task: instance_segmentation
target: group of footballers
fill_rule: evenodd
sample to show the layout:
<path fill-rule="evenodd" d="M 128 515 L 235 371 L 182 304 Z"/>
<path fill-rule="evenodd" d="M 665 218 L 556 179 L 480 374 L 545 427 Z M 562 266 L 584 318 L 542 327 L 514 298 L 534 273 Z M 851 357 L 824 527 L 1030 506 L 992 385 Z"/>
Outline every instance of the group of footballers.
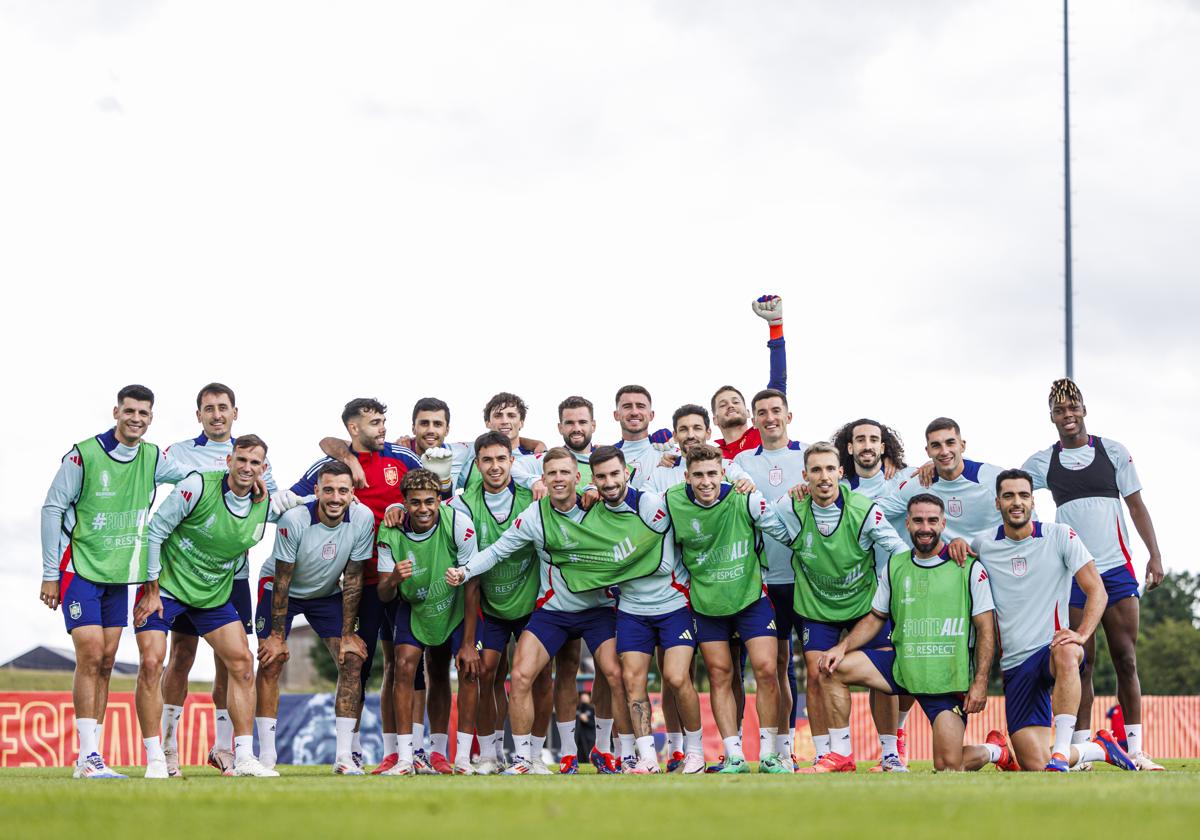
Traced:
<path fill-rule="evenodd" d="M 734 386 L 718 387 L 708 404 L 675 409 L 670 428 L 654 432 L 650 391 L 625 385 L 614 396 L 621 441 L 594 446 L 594 403 L 575 395 L 558 405 L 559 446 L 522 438 L 526 405 L 516 394 L 497 393 L 482 411 L 486 430 L 469 444 L 449 442 L 450 408 L 438 398 L 422 398 L 413 406 L 411 435 L 388 441 L 385 405 L 374 399 L 352 399 L 341 415 L 346 434 L 321 440 L 324 456 L 287 490 L 275 484 L 262 437 L 232 434 L 238 411 L 232 389 L 212 382 L 196 397 L 200 435 L 162 450 L 143 439 L 153 419 L 153 393 L 139 384 L 119 391 L 112 429 L 77 443 L 64 458 L 42 508 L 43 603 L 62 612 L 76 651 L 74 686 L 79 778 L 116 778 L 100 753 L 110 674 L 134 583 L 133 619 L 140 656 L 136 703 L 150 778 L 181 777 L 176 736 L 199 637 L 215 650 L 216 729 L 208 761 L 227 775 L 274 776 L 279 681 L 293 619 L 304 615 L 337 663 L 335 773 L 364 775 L 360 722 L 365 684 L 377 652 L 384 659 L 381 711 L 385 756 L 373 774 L 550 774 L 542 755 L 553 713 L 562 743 L 559 773 L 578 773 L 574 727 L 581 640 L 594 657 L 597 739 L 589 759 L 599 773 L 659 773 L 647 679 L 655 665 L 662 677 L 668 773 L 749 773 L 742 745 L 745 668 L 753 671 L 761 773 L 854 772 L 849 723 L 850 686 L 868 686 L 883 758 L 872 771 L 906 772 L 905 720 L 916 701 L 932 723 L 935 769 L 1069 770 L 1104 761 L 1127 770 L 1162 770 L 1144 751 L 1136 655 L 1139 592 L 1124 507 L 1149 553 L 1147 589 L 1163 580 L 1161 557 L 1132 459 L 1122 444 L 1088 434 L 1083 396 L 1070 379 L 1053 384 L 1048 409 L 1059 439 L 1014 470 L 966 459 L 962 429 L 945 416 L 927 424 L 925 466 L 909 467 L 899 436 L 885 423 L 865 418 L 846 423 L 828 441 L 806 445 L 790 437 L 781 300 L 768 294 L 752 304 L 770 329 L 771 379 L 748 403 Z M 1129 750 L 1104 731 L 1090 732 L 1095 631 L 1103 626 L 1116 670 Z M 964 746 L 967 715 L 983 710 L 996 649 L 1005 685 L 1007 731 Z M 792 754 L 798 696 L 793 655 L 794 633 L 800 646 L 816 761 L 802 767 Z M 709 676 L 712 713 L 725 748 L 717 763 L 706 766 L 695 674 L 697 647 Z M 254 608 L 246 553 L 275 525 L 274 550 L 260 571 Z M 1056 523 L 1036 521 L 1033 491 L 1047 487 L 1057 503 Z M 448 759 L 452 662 L 458 676 L 456 752 Z M 151 516 L 158 486 L 175 487 Z M 506 719 L 514 741 L 511 759 L 502 748 Z"/>

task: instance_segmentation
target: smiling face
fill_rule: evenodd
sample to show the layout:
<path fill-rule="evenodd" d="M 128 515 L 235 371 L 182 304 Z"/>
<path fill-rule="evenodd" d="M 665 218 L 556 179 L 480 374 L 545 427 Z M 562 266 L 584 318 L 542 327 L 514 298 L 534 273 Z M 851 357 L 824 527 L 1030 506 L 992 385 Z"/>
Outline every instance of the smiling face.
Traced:
<path fill-rule="evenodd" d="M 620 425 L 623 435 L 630 439 L 646 433 L 650 423 L 655 416 L 651 406 L 650 400 L 646 395 L 635 392 L 624 392 L 619 396 L 613 417 Z"/>
<path fill-rule="evenodd" d="M 713 400 L 713 419 L 719 428 L 744 425 L 749 421 L 750 413 L 741 395 L 735 391 L 726 390 L 718 393 Z"/>
<path fill-rule="evenodd" d="M 758 429 L 765 449 L 779 449 L 788 442 L 788 433 L 787 429 L 792 419 L 792 414 L 781 398 L 773 396 L 760 399 L 754 404 L 754 425 Z"/>
<path fill-rule="evenodd" d="M 624 465 L 619 458 L 611 458 L 599 463 L 591 462 L 592 480 L 601 498 L 605 503 L 613 505 L 618 504 L 625 498 L 627 487 L 628 473 Z"/>
<path fill-rule="evenodd" d="M 260 446 L 236 447 L 226 460 L 229 473 L 229 485 L 236 495 L 242 496 L 249 491 L 256 479 L 261 478 L 266 466 L 266 453 Z"/>
<path fill-rule="evenodd" d="M 486 425 L 489 430 L 496 431 L 506 435 L 512 441 L 515 448 L 519 438 L 524 423 L 516 406 L 499 406 L 490 412 Z"/>
<path fill-rule="evenodd" d="M 572 503 L 576 494 L 576 489 L 580 476 L 578 468 L 578 462 L 573 458 L 561 457 L 543 461 L 543 480 L 547 487 L 549 499 L 559 507 Z"/>
<path fill-rule="evenodd" d="M 488 492 L 497 493 L 503 490 L 509 486 L 513 459 L 511 450 L 501 445 L 483 446 L 477 454 L 476 463 L 482 477 L 484 489 Z"/>
<path fill-rule="evenodd" d="M 839 491 L 839 482 L 843 474 L 838 456 L 832 452 L 814 452 L 807 457 L 803 476 L 814 502 L 824 507 L 828 506 L 837 498 Z"/>
<path fill-rule="evenodd" d="M 412 433 L 417 454 L 422 454 L 425 450 L 442 446 L 448 434 L 448 423 L 445 412 L 441 410 L 424 410 L 417 412 L 412 424 Z"/>
<path fill-rule="evenodd" d="M 948 478 L 955 477 L 961 472 L 966 443 L 957 430 L 952 428 L 932 431 L 927 434 L 926 453 L 934 463 L 939 475 Z"/>
<path fill-rule="evenodd" d="M 906 525 L 912 543 L 917 552 L 925 556 L 931 555 L 939 544 L 945 525 L 943 511 L 938 505 L 923 501 L 912 504 L 907 514 Z"/>
<path fill-rule="evenodd" d="M 1084 419 L 1087 415 L 1086 406 L 1080 401 L 1072 399 L 1057 401 L 1051 408 L 1051 421 L 1056 427 L 1061 439 L 1065 441 L 1082 438 L 1087 436 Z"/>
<path fill-rule="evenodd" d="M 354 496 L 352 476 L 341 474 L 325 474 L 320 477 L 315 492 L 317 499 L 321 518 L 327 523 L 337 522 L 345 513 Z"/>
<path fill-rule="evenodd" d="M 707 442 L 711 435 L 711 430 L 702 415 L 690 414 L 679 417 L 673 431 L 674 437 L 681 450 L 686 452 L 690 447 Z"/>
<path fill-rule="evenodd" d="M 386 442 L 386 415 L 378 412 L 368 410 L 360 413 L 346 423 L 346 427 L 354 445 L 359 451 L 373 452 L 382 451 Z"/>
<path fill-rule="evenodd" d="M 221 392 L 208 392 L 200 397 L 200 406 L 196 413 L 196 418 L 201 424 L 205 435 L 211 442 L 223 442 L 229 439 L 232 431 L 232 422 L 238 418 L 238 409 L 233 405 L 229 394 Z"/>
<path fill-rule="evenodd" d="M 859 424 L 852 429 L 848 450 L 854 461 L 857 470 L 866 475 L 873 475 L 879 468 L 884 452 L 884 446 L 882 438 L 882 430 L 874 424 Z"/>
<path fill-rule="evenodd" d="M 725 477 L 723 461 L 719 459 L 705 459 L 693 463 L 689 461 L 686 466 L 684 478 L 696 499 L 701 504 L 706 506 L 715 503 L 719 497 L 721 485 Z"/>
<path fill-rule="evenodd" d="M 574 452 L 586 452 L 591 445 L 592 438 L 596 429 L 596 423 L 589 408 L 583 407 L 567 408 L 562 409 L 558 430 L 562 437 L 565 445 Z"/>
<path fill-rule="evenodd" d="M 119 441 L 125 445 L 132 446 L 140 441 L 148 429 L 153 419 L 152 402 L 125 397 L 118 406 L 114 407 L 113 412 L 115 423 L 115 433 Z"/>
<path fill-rule="evenodd" d="M 1022 478 L 1012 478 L 1001 481 L 996 500 L 996 507 L 1000 512 L 1005 525 L 1014 530 L 1019 530 L 1029 523 L 1033 515 L 1034 505 L 1033 489 L 1030 483 Z"/>
<path fill-rule="evenodd" d="M 407 512 L 409 525 L 414 532 L 423 533 L 434 527 L 437 523 L 440 512 L 440 501 L 438 495 L 435 491 L 426 489 L 413 489 L 406 492 L 405 497 L 405 507 Z"/>

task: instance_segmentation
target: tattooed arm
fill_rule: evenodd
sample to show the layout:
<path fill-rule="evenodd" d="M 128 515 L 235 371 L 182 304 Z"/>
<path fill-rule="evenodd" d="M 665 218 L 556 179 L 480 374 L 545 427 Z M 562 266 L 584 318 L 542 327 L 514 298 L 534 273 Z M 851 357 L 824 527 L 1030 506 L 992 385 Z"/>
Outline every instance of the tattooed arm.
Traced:
<path fill-rule="evenodd" d="M 343 665 L 348 654 L 355 655 L 364 661 L 366 657 L 366 649 L 365 642 L 355 631 L 363 586 L 363 561 L 349 561 L 343 574 L 342 611 L 343 609 L 342 636 L 338 659 L 339 665 Z"/>
<path fill-rule="evenodd" d="M 258 657 L 261 666 L 282 665 L 289 657 L 285 636 L 290 584 L 295 566 L 293 562 L 284 562 L 281 558 L 277 558 L 273 587 L 271 607 L 271 634 L 259 644 Z"/>

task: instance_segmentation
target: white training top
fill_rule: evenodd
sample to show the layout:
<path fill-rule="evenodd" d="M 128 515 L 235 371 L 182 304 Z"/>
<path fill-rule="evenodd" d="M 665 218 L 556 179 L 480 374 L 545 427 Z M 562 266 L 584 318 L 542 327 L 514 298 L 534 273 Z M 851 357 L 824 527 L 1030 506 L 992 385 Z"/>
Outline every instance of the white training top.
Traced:
<path fill-rule="evenodd" d="M 744 470 L 759 492 L 770 502 L 785 498 L 791 488 L 803 482 L 804 460 L 803 454 L 808 445 L 798 441 L 791 441 L 784 449 L 766 450 L 760 445 L 757 449 L 743 451 L 736 456 L 734 463 Z M 764 542 L 768 566 L 763 575 L 764 584 L 784 584 L 794 582 L 791 547 L 764 533 Z"/>
<path fill-rule="evenodd" d="M 286 511 L 277 522 L 274 550 L 259 572 L 260 588 L 271 589 L 277 563 L 295 564 L 288 593 L 291 598 L 308 599 L 328 596 L 340 591 L 341 576 L 349 561 L 368 561 L 373 554 L 375 539 L 374 514 L 364 504 L 348 504 L 344 514 L 334 527 L 327 526 L 320 520 L 318 502 L 314 500 Z"/>

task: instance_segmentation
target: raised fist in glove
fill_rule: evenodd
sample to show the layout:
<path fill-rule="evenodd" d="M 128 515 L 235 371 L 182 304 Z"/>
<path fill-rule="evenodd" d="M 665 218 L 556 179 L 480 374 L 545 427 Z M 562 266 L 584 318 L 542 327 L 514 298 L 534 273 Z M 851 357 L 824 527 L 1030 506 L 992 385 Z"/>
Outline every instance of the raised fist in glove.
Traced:
<path fill-rule="evenodd" d="M 450 490 L 453 455 L 452 449 L 445 447 L 431 447 L 424 452 L 421 457 L 422 466 L 437 476 L 443 490 Z"/>
<path fill-rule="evenodd" d="M 298 505 L 301 501 L 301 497 L 290 490 L 280 490 L 270 496 L 270 501 L 271 511 L 278 517 L 288 510 Z"/>
<path fill-rule="evenodd" d="M 759 317 L 764 319 L 772 326 L 781 326 L 783 318 L 783 306 L 781 296 L 768 294 L 758 297 L 752 304 L 752 311 Z"/>

